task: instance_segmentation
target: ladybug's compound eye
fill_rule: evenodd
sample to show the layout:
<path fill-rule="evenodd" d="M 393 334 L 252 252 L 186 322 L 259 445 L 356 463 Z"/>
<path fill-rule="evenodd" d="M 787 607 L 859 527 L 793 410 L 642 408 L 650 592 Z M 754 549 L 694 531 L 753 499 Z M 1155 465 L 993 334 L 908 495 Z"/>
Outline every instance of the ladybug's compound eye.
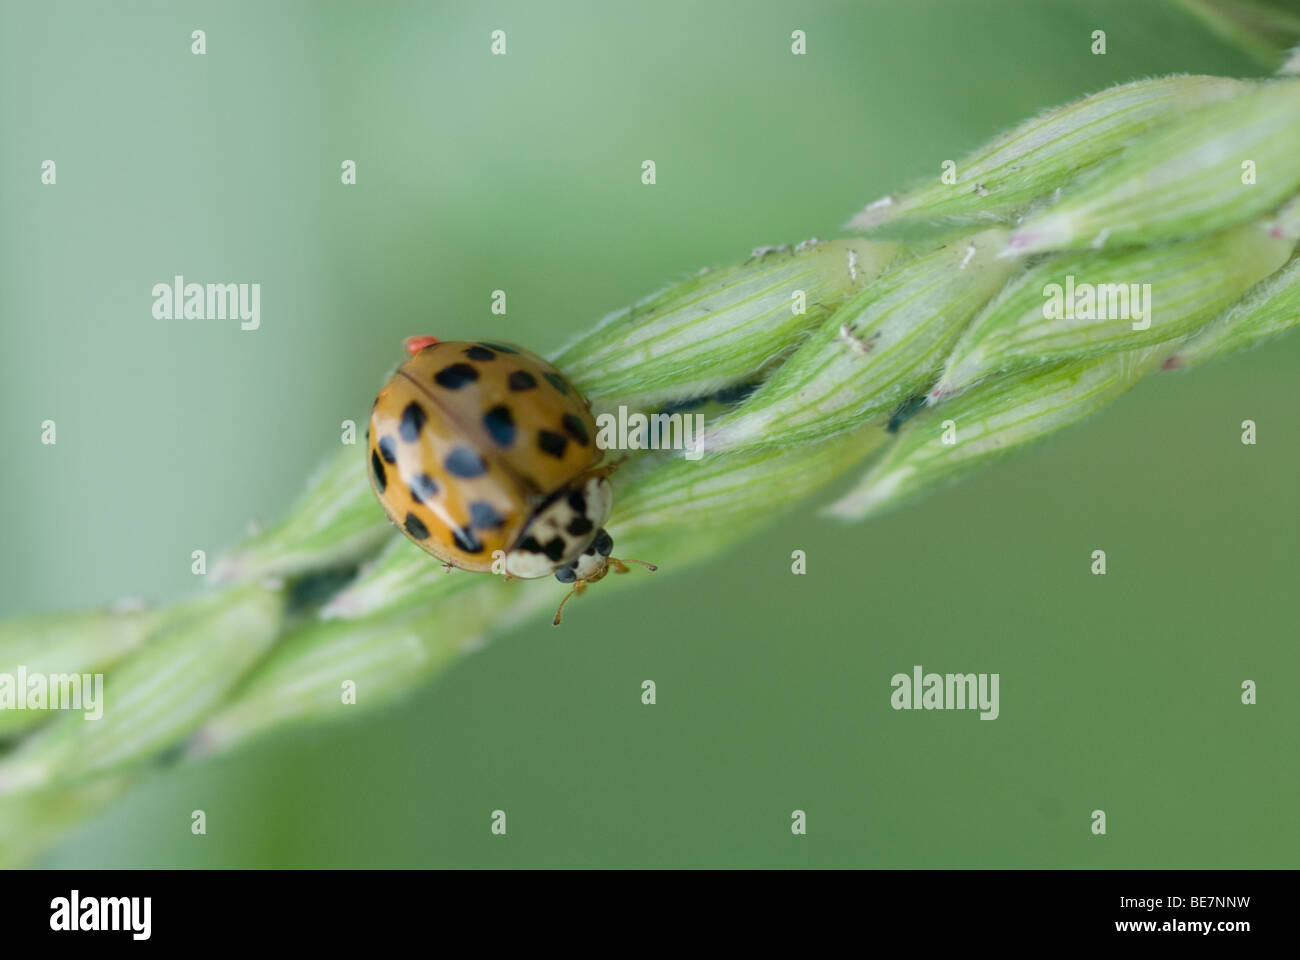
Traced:
<path fill-rule="evenodd" d="M 596 551 L 602 556 L 608 557 L 613 549 L 613 541 L 612 537 L 607 531 L 602 528 L 598 533 L 592 544 Z"/>
<path fill-rule="evenodd" d="M 440 342 L 437 337 L 427 336 L 414 336 L 406 338 L 404 342 L 405 348 L 409 354 L 414 355 L 427 347 Z"/>
<path fill-rule="evenodd" d="M 556 571 L 555 576 L 558 581 L 562 583 L 574 583 L 577 579 L 576 567 L 573 563 Z"/>

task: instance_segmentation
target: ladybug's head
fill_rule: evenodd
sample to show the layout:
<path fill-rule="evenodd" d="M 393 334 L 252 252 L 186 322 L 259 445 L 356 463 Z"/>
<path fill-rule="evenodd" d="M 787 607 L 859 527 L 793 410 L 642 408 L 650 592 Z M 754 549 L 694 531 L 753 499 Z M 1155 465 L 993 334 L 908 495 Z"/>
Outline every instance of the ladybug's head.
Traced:
<path fill-rule="evenodd" d="M 658 569 L 656 565 L 638 560 L 617 558 L 610 555 L 613 547 L 613 537 L 602 527 L 586 551 L 575 560 L 555 572 L 556 580 L 574 585 L 561 603 L 553 622 L 556 626 L 560 625 L 563 608 L 570 598 L 585 591 L 587 586 L 604 578 L 612 567 L 616 573 L 628 573 L 627 563 L 634 563 L 644 566 L 652 572 Z"/>

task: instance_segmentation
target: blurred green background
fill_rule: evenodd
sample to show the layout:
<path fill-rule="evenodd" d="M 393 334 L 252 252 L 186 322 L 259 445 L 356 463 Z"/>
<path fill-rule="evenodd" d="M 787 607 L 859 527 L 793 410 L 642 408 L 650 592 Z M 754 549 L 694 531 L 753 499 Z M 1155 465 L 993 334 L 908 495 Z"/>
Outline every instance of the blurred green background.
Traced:
<path fill-rule="evenodd" d="M 512 339 L 545 353 L 602 315 L 702 266 L 742 259 L 752 246 L 831 236 L 861 206 L 1037 111 L 1118 81 L 1174 71 L 1257 76 L 1261 68 L 1165 1 L 670 2 L 654 3 L 6 3 L 0 13 L 0 398 L 2 571 L 0 617 L 143 597 L 168 602 L 195 592 L 190 550 L 216 553 L 285 509 L 350 417 L 360 420 L 406 334 Z M 467 658 L 403 703 L 335 725 L 282 733 L 215 763 L 160 773 L 45 857 L 45 866 L 1296 866 L 1298 858 L 1296 579 L 1300 336 L 1189 375 L 1154 377 L 1095 419 L 1022 457 L 871 523 L 846 528 L 818 518 L 811 502 L 715 564 L 589 594 L 556 632 L 540 619 Z M 1001 673 L 1001 717 L 890 710 L 890 677 L 919 663 L 928 670 Z M 178 273 L 198 282 L 261 282 L 262 329 L 243 333 L 234 321 L 153 320 L 151 286 Z M 1241 680 L 1259 682 L 1259 705 L 1239 704 Z M 1110 574 L 1090 576 L 1089 554 L 1106 549 Z M 790 575 L 791 550 L 808 551 L 808 576 Z M 489 56 L 489 34 L 507 30 L 508 55 Z M 58 421 L 58 446 L 38 442 L 43 419 Z M 1244 418 L 1259 423 L 1258 446 L 1238 442 Z M 509 836 L 490 835 L 489 814 L 507 811 Z M 495 288 L 508 291 L 508 317 L 489 314 Z M 1090 32 L 1107 30 L 1108 55 L 1089 54 Z M 1089 813 L 1107 811 L 1108 836 L 1091 836 Z M 207 810 L 208 836 L 189 834 L 194 808 Z M 342 160 L 357 161 L 358 185 L 339 185 Z M 809 835 L 791 836 L 793 809 L 807 810 Z M 658 185 L 640 185 L 642 160 L 657 161 Z M 807 56 L 789 54 L 794 28 L 807 31 Z M 57 161 L 58 186 L 40 185 L 43 160 Z M 640 704 L 642 680 L 657 681 L 658 705 Z M 206 30 L 207 55 L 190 54 L 191 30 Z"/>

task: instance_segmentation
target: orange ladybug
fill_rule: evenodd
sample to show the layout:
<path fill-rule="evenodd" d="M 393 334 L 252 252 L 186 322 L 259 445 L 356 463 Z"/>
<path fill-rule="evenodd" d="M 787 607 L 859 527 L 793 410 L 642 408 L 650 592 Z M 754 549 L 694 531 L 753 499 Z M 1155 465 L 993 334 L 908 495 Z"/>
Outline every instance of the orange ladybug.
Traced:
<path fill-rule="evenodd" d="M 368 432 L 368 462 L 372 486 L 390 519 L 417 545 L 450 567 L 476 572 L 501 572 L 508 578 L 533 579 L 551 575 L 573 586 L 555 615 L 557 625 L 568 599 L 613 570 L 626 573 L 625 563 L 610 555 L 614 540 L 604 528 L 612 507 L 612 491 L 589 404 L 554 366 L 523 348 L 497 342 L 440 341 L 429 336 L 406 341 L 411 357 L 393 373 L 374 401 Z"/>

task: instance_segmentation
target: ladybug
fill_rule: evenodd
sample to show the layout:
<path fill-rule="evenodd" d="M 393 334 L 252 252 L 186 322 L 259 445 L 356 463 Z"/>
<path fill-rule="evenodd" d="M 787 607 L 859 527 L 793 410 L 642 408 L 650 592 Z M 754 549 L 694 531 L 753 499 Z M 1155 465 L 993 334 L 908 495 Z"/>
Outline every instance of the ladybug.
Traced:
<path fill-rule="evenodd" d="M 613 569 L 627 573 L 625 562 L 610 555 L 614 540 L 604 528 L 612 507 L 611 466 L 603 466 L 589 403 L 553 365 L 520 347 L 497 342 L 440 341 L 432 337 L 412 337 L 405 342 L 411 357 L 392 374 L 374 401 L 368 432 L 368 470 L 373 489 L 391 521 L 414 543 L 450 568 L 476 572 L 502 572 L 509 579 L 534 579 L 551 575 L 571 586 L 552 622 L 559 625 L 564 604 Z M 630 560 L 654 571 L 654 564 Z"/>

